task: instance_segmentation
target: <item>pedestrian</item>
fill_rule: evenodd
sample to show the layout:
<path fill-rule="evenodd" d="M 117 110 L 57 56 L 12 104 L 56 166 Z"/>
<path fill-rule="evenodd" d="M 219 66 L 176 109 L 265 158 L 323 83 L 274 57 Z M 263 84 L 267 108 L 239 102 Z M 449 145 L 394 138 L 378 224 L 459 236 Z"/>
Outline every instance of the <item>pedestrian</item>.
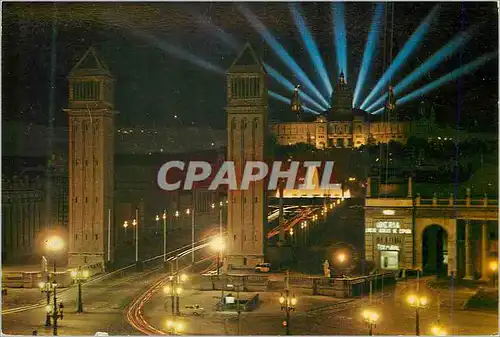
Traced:
<path fill-rule="evenodd" d="M 32 334 L 33 336 L 37 336 L 38 335 L 38 331 L 37 330 L 33 330 Z"/>

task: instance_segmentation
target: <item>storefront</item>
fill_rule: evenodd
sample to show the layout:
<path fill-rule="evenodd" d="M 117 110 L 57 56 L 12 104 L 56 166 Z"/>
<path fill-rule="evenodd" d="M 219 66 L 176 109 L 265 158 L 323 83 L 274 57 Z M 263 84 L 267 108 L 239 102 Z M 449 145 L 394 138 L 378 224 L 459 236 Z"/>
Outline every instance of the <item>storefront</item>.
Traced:
<path fill-rule="evenodd" d="M 379 210 L 375 212 L 368 211 L 365 218 L 365 256 L 367 261 L 372 261 L 376 268 L 386 270 L 396 270 L 400 269 L 411 268 L 413 262 L 412 249 L 413 245 L 412 230 L 412 218 L 402 210 L 398 211 L 394 210 L 382 212 Z"/>

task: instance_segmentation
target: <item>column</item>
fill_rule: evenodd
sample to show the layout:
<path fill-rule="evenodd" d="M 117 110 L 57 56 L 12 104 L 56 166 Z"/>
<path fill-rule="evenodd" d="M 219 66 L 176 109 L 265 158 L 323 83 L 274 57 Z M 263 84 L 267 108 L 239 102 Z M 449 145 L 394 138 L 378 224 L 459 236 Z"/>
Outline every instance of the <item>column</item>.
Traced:
<path fill-rule="evenodd" d="M 423 231 L 419 230 L 419 228 L 418 223 L 413 234 L 414 236 L 414 243 L 415 245 L 414 250 L 414 254 L 416 255 L 414 260 L 415 264 L 414 268 L 421 271 L 423 270 L 422 265 L 423 261 L 421 260 L 423 259 L 422 252 L 422 241 Z"/>
<path fill-rule="evenodd" d="M 465 224 L 465 275 L 464 279 L 468 279 L 472 281 L 473 277 L 472 271 L 473 273 L 471 254 L 470 233 L 470 222 L 467 220 Z"/>
<path fill-rule="evenodd" d="M 447 227 L 448 229 L 447 233 L 448 235 L 448 276 L 455 275 L 456 277 L 457 271 L 457 262 L 456 239 L 456 235 L 457 228 L 456 223 L 457 225 L 456 219 L 450 219 Z"/>
<path fill-rule="evenodd" d="M 487 223 L 483 223 L 481 226 L 481 280 L 485 280 L 485 281 L 489 279 L 488 274 L 488 248 L 487 227 Z"/>

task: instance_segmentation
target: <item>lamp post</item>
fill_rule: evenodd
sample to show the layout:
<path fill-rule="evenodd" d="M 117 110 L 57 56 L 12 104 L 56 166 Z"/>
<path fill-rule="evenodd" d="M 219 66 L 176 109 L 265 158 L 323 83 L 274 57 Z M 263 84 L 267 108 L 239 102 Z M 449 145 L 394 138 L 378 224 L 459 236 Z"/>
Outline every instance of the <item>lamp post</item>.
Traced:
<path fill-rule="evenodd" d="M 195 244 L 195 209 L 193 208 L 192 210 L 188 208 L 186 211 L 186 214 L 191 216 L 192 241 L 191 248 L 192 264 L 194 264 L 195 260 L 195 248 L 194 250 Z"/>
<path fill-rule="evenodd" d="M 372 336 L 373 334 L 373 329 L 376 325 L 379 319 L 379 314 L 375 311 L 371 309 L 364 309 L 362 313 L 363 318 L 369 329 L 369 335 Z"/>
<path fill-rule="evenodd" d="M 39 287 L 42 293 L 46 292 L 46 306 L 50 308 L 50 300 L 51 294 L 53 290 L 52 285 L 49 278 L 49 274 L 47 271 L 47 278 L 46 282 L 41 282 L 39 283 Z M 48 327 L 51 325 L 51 321 L 50 310 L 46 312 L 46 317 L 45 326 Z"/>
<path fill-rule="evenodd" d="M 418 337 L 420 334 L 420 321 L 419 323 L 420 317 L 419 318 L 420 313 L 420 309 L 424 308 L 428 305 L 428 301 L 427 297 L 418 295 L 413 295 L 413 294 L 408 296 L 407 300 L 410 306 L 414 308 L 415 308 L 416 321 L 415 332 Z"/>
<path fill-rule="evenodd" d="M 167 261 L 167 213 L 165 209 L 162 216 L 163 222 L 163 250 L 164 254 L 163 255 L 163 260 L 165 264 Z"/>
<path fill-rule="evenodd" d="M 82 291 L 82 287 L 81 285 L 89 276 L 89 271 L 87 270 L 83 270 L 80 268 L 77 269 L 79 270 L 75 270 L 71 271 L 71 275 L 74 281 L 75 282 L 76 282 L 78 286 L 77 305 L 77 313 L 82 313 L 83 311 Z"/>
<path fill-rule="evenodd" d="M 139 220 L 138 214 L 138 210 L 136 207 L 136 216 L 132 223 L 135 227 L 135 258 L 136 264 L 138 263 L 139 259 L 139 225 L 138 218 Z"/>
<path fill-rule="evenodd" d="M 156 227 L 155 234 L 158 234 L 159 232 L 159 221 L 160 219 L 159 215 L 156 215 L 155 217 Z"/>
<path fill-rule="evenodd" d="M 127 240 L 127 235 L 128 221 L 124 221 L 123 225 L 125 236 L 125 240 Z"/>
<path fill-rule="evenodd" d="M 281 310 L 284 310 L 286 317 L 284 322 L 283 320 L 283 324 L 286 330 L 286 335 L 290 335 L 290 312 L 295 310 L 295 306 L 297 302 L 295 295 L 290 293 L 288 286 L 286 290 L 285 288 L 285 293 L 280 295 L 279 301 L 281 305 Z"/>
<path fill-rule="evenodd" d="M 48 317 L 52 317 L 53 323 L 53 335 L 57 337 L 57 322 L 58 318 L 63 319 L 63 305 L 64 304 L 60 303 L 58 308 L 57 301 L 57 295 L 56 293 L 57 283 L 55 279 L 56 275 L 56 262 L 55 255 L 60 252 L 64 249 L 65 243 L 61 237 L 57 236 L 53 236 L 48 238 L 45 242 L 45 248 L 48 254 L 53 256 L 53 269 L 54 279 L 51 284 L 52 291 L 53 295 L 53 308 L 50 307 L 50 304 L 47 305 L 46 310 Z M 50 320 L 48 325 L 50 327 Z M 49 299 L 50 302 L 50 296 Z"/>
<path fill-rule="evenodd" d="M 178 296 L 182 293 L 182 289 L 178 281 L 177 275 L 171 275 L 169 278 L 169 282 L 163 289 L 165 294 L 166 294 L 171 297 L 171 307 L 172 317 L 174 318 L 175 314 L 180 315 L 179 303 Z M 176 308 L 176 303 L 177 305 L 177 311 Z M 176 299 L 177 296 L 177 301 Z"/>
<path fill-rule="evenodd" d="M 212 241 L 211 245 L 214 250 L 217 251 L 217 275 L 220 275 L 220 262 L 222 259 L 222 254 L 225 248 L 225 244 L 224 239 L 223 237 L 218 237 Z"/>

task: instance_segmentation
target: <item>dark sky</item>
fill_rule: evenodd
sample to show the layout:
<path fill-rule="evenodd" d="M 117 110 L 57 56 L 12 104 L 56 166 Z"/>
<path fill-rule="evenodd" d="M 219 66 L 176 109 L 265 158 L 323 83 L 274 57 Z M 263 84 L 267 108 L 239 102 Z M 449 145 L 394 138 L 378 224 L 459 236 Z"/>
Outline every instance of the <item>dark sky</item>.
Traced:
<path fill-rule="evenodd" d="M 56 70 L 54 121 L 56 125 L 64 125 L 67 118 L 61 109 L 67 104 L 67 76 L 73 66 L 91 44 L 96 47 L 117 79 L 116 107 L 120 112 L 117 123 L 123 125 L 172 125 L 176 114 L 186 124 L 210 125 L 217 128 L 224 127 L 225 79 L 223 75 L 212 72 L 167 53 L 155 43 L 139 37 L 140 32 L 146 32 L 171 45 L 179 47 L 225 70 L 229 67 L 237 53 L 200 22 L 200 17 L 223 29 L 239 42 L 250 42 L 260 57 L 294 82 L 294 77 L 246 20 L 234 3 L 57 3 Z M 50 3 L 7 3 L 3 2 L 2 70 L 3 120 L 19 119 L 46 124 L 49 118 L 50 64 L 52 29 L 55 7 Z M 460 3 L 448 2 L 442 4 L 439 20 L 435 23 L 413 56 L 409 58 L 396 79 L 401 79 L 460 31 L 462 19 L 464 29 L 479 23 L 483 24 L 479 33 L 463 49 L 461 55 L 455 55 L 414 85 L 415 89 L 480 56 L 498 49 L 497 3 Z M 426 101 L 435 103 L 439 121 L 456 125 L 458 97 L 462 97 L 461 125 L 470 126 L 475 119 L 479 127 L 485 129 L 497 126 L 498 60 L 493 60 L 474 73 L 448 84 L 426 96 Z M 245 5 L 255 13 L 315 83 L 319 85 L 308 55 L 304 50 L 287 3 L 249 3 Z M 372 17 L 373 3 L 347 3 L 345 7 L 348 48 L 349 78 L 356 79 Z M 330 4 L 310 2 L 300 4 L 320 50 L 327 69 L 334 75 L 336 65 Z M 394 45 L 397 52 L 435 4 L 427 3 L 395 3 Z M 381 53 L 379 51 L 366 86 L 372 88 L 382 72 Z M 270 118 L 282 118 L 285 105 L 271 100 Z M 289 95 L 271 78 L 268 87 L 282 94 Z M 406 109 L 416 109 L 417 102 L 407 104 Z"/>

